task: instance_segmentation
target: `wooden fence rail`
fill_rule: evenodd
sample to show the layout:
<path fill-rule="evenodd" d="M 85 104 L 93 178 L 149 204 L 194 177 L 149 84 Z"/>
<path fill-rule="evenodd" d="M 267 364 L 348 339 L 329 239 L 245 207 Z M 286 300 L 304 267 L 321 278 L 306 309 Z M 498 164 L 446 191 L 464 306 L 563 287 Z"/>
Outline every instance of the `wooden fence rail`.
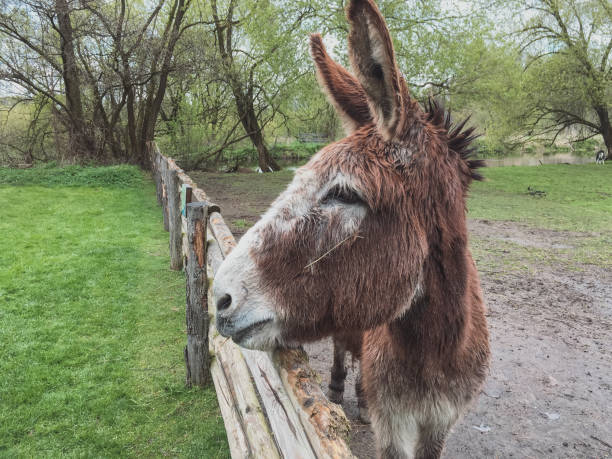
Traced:
<path fill-rule="evenodd" d="M 153 141 L 148 145 L 158 202 L 162 207 L 165 227 L 170 231 L 171 267 L 177 269 L 185 268 L 186 288 L 187 345 L 185 349 L 187 384 L 204 386 L 211 378 L 214 383 L 233 458 L 353 458 L 347 443 L 350 425 L 341 407 L 327 400 L 318 383 L 318 376 L 308 363 L 308 357 L 302 349 L 280 350 L 271 353 L 241 349 L 229 339 L 221 337 L 214 327 L 215 308 L 211 290 L 215 274 L 223 260 L 237 244 L 221 215 L 219 207 L 211 203 L 206 194 L 176 165 L 175 161 L 161 154 Z"/>

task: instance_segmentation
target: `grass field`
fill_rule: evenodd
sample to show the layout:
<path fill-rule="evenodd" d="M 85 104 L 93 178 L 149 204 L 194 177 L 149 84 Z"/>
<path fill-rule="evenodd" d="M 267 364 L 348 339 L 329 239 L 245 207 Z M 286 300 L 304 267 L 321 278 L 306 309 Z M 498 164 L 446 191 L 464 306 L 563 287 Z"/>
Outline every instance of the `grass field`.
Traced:
<path fill-rule="evenodd" d="M 500 220 L 511 220 L 530 224 L 534 226 L 556 230 L 588 232 L 609 232 L 612 228 L 612 166 L 587 165 L 556 165 L 512 167 L 495 167 L 484 169 L 483 174 L 487 180 L 473 184 L 469 204 L 470 216 Z M 539 197 L 529 194 L 528 187 L 533 190 L 544 191 L 546 195 Z"/>
<path fill-rule="evenodd" d="M 568 249 L 559 249 L 554 252 L 544 249 L 517 247 L 514 243 L 508 248 L 515 253 L 520 250 L 524 252 L 522 256 L 543 260 L 553 257 L 556 261 L 565 260 L 570 268 L 582 264 L 593 264 L 605 267 L 612 267 L 612 166 L 584 165 L 557 165 L 486 168 L 483 173 L 487 181 L 473 183 L 468 204 L 468 217 L 481 219 L 513 221 L 533 228 L 579 234 L 567 234 L 577 245 Z M 530 194 L 528 189 L 546 192 L 543 196 Z M 473 240 L 473 244 L 478 252 L 478 241 Z"/>
<path fill-rule="evenodd" d="M 163 230 L 152 183 L 135 167 L 121 166 L 104 168 L 35 169 L 24 171 L 0 169 L 0 456 L 5 457 L 155 457 L 164 456 L 221 458 L 229 456 L 222 419 L 219 412 L 214 389 L 186 389 L 184 382 L 184 274 L 169 270 L 167 234 Z"/>

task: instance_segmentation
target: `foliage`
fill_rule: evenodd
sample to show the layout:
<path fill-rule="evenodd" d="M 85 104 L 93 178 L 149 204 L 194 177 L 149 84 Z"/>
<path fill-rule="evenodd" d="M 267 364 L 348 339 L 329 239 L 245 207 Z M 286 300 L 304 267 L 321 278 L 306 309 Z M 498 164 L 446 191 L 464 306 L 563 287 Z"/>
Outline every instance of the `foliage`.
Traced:
<path fill-rule="evenodd" d="M 190 170 L 200 168 L 204 165 L 210 164 L 207 168 L 213 170 L 220 169 L 222 170 L 234 167 L 257 167 L 258 163 L 258 152 L 253 146 L 245 146 L 243 147 L 233 148 L 222 151 L 218 157 L 216 162 L 211 164 L 207 162 L 206 153 L 193 153 L 189 155 L 181 155 L 178 151 L 176 157 L 185 169 Z M 298 164 L 307 160 L 324 146 L 324 144 L 309 142 L 305 143 L 297 142 L 273 145 L 269 149 L 271 157 L 280 164 L 285 163 Z M 167 145 L 164 141 L 160 144 L 162 148 Z"/>
<path fill-rule="evenodd" d="M 51 137 L 53 120 L 53 115 L 49 102 L 43 97 L 35 97 L 32 101 L 23 102 L 19 97 L 8 97 L 0 100 L 0 165 L 17 165 L 32 164 L 35 160 L 44 161 L 57 157 Z"/>
<path fill-rule="evenodd" d="M 308 51 L 308 34 L 320 31 L 332 56 L 347 67 L 345 2 L 269 0 L 160 0 L 156 2 L 94 1 L 78 4 L 65 0 L 5 1 L 0 8 L 0 35 L 3 45 L 0 61 L 0 93 L 3 111 L 20 99 L 24 102 L 8 116 L 0 116 L 0 164 L 29 164 L 50 159 L 81 163 L 145 162 L 145 142 L 155 137 L 166 153 L 179 158 L 186 167 L 216 168 L 245 151 L 256 151 L 262 170 L 274 169 L 275 148 L 310 134 L 333 141 L 343 134 L 340 122 L 317 85 Z M 492 0 L 470 2 L 378 0 L 391 31 L 400 68 L 415 97 L 423 103 L 429 96 L 440 97 L 459 118 L 470 114 L 481 135 L 481 149 L 497 156 L 522 153 L 544 141 L 566 145 L 591 137 L 609 146 L 612 142 L 609 114 L 612 95 L 610 56 L 612 49 L 612 11 L 605 0 L 545 0 L 501 2 Z M 72 36 L 72 51 L 65 36 Z"/>
<path fill-rule="evenodd" d="M 167 234 L 163 231 L 152 185 L 135 168 L 81 170 L 81 176 L 96 176 L 95 186 L 65 187 L 55 186 L 55 169 L 18 171 L 24 183 L 29 173 L 38 184 L 46 181 L 40 178 L 46 171 L 53 188 L 37 186 L 0 186 L 0 200 L 3 204 L 0 226 L 0 387 L 0 457 L 68 456 L 73 457 L 144 457 L 179 456 L 222 458 L 230 457 L 214 389 L 186 389 L 184 382 L 184 275 L 168 270 Z M 127 178 L 118 185 L 117 173 Z M 97 186 L 109 183 L 119 186 Z"/>
<path fill-rule="evenodd" d="M 546 141 L 537 141 L 533 140 L 527 143 L 523 143 L 517 142 L 517 144 L 508 146 L 507 144 L 491 142 L 489 136 L 475 139 L 474 143 L 476 150 L 475 154 L 480 158 L 490 158 L 517 157 L 533 155 L 546 157 L 561 154 L 568 154 L 577 157 L 586 157 L 592 159 L 594 158 L 594 154 L 600 147 L 599 141 L 593 139 L 589 139 L 570 143 L 566 145 L 551 144 Z"/>
<path fill-rule="evenodd" d="M 307 48 L 301 44 L 305 35 L 304 25 L 314 9 L 306 2 L 240 1 L 212 1 L 203 8 L 203 14 L 211 18 L 207 28 L 194 33 L 205 34 L 204 38 L 189 41 L 190 47 L 186 52 L 195 57 L 192 69 L 174 76 L 173 84 L 176 88 L 189 87 L 194 89 L 194 97 L 178 97 L 173 100 L 172 116 L 167 118 L 166 127 L 171 140 L 169 144 L 174 144 L 178 134 L 196 139 L 196 154 L 183 155 L 196 167 L 208 162 L 217 163 L 225 150 L 247 138 L 258 153 L 259 166 L 264 171 L 279 169 L 269 153 L 264 130 L 283 123 L 287 102 L 304 76 L 304 67 L 299 63 L 305 60 Z M 187 123 L 188 129 L 183 129 L 183 122 Z M 207 62 L 205 66 L 199 65 L 201 61 Z"/>

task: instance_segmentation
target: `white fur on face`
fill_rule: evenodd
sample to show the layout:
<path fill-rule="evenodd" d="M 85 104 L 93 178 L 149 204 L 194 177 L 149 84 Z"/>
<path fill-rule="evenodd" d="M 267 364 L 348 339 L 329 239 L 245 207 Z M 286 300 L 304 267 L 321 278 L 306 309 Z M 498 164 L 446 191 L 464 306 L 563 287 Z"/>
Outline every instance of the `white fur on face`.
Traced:
<path fill-rule="evenodd" d="M 246 234 L 238 245 L 221 264 L 213 282 L 214 304 L 225 295 L 231 295 L 231 307 L 215 313 L 217 330 L 224 336 L 231 337 L 241 346 L 253 349 L 272 349 L 282 344 L 277 318 L 274 309 L 270 307 L 271 299 L 260 289 L 253 261 L 248 254 L 248 239 Z"/>
<path fill-rule="evenodd" d="M 364 205 L 343 204 L 338 202 L 321 203 L 321 199 L 335 186 L 356 188 L 352 178 L 342 174 L 338 174 L 327 180 L 316 173 L 311 166 L 312 162 L 299 169 L 290 185 L 273 203 L 269 209 L 255 225 L 247 231 L 238 244 L 220 266 L 213 284 L 215 303 L 225 295 L 231 295 L 231 306 L 223 311 L 217 311 L 216 320 L 218 330 L 224 336 L 230 336 L 241 346 L 256 349 L 270 349 L 287 343 L 283 342 L 281 326 L 283 313 L 275 307 L 271 295 L 262 286 L 261 278 L 252 254 L 257 251 L 251 249 L 261 249 L 261 235 L 262 230 L 271 231 L 280 235 L 287 232 L 296 231 L 299 223 L 304 219 L 312 217 L 315 207 L 323 223 L 333 217 L 340 218 L 342 230 L 333 235 L 333 239 L 340 241 L 357 232 L 360 224 L 368 211 Z M 318 248 L 323 254 L 329 247 Z M 322 234 L 326 230 L 322 227 Z"/>

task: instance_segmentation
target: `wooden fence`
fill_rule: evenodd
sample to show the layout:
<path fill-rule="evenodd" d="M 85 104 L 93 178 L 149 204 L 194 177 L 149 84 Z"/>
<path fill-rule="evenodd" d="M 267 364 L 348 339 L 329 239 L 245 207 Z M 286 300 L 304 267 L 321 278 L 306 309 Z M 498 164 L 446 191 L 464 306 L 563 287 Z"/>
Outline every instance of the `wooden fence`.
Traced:
<path fill-rule="evenodd" d="M 213 380 L 226 430 L 232 458 L 344 458 L 353 457 L 346 443 L 350 425 L 341 407 L 327 400 L 318 383 L 318 374 L 309 366 L 307 354 L 302 349 L 280 350 L 270 353 L 243 349 L 219 335 L 214 326 L 215 307 L 210 290 L 214 276 L 223 260 L 236 244 L 234 237 L 224 222 L 219 210 L 172 159 L 162 155 L 153 141 L 148 146 L 153 176 L 156 186 L 158 203 L 162 206 L 164 227 L 170 234 L 171 269 L 184 269 L 186 276 L 186 301 L 187 345 L 185 349 L 186 384 L 204 386 Z"/>

